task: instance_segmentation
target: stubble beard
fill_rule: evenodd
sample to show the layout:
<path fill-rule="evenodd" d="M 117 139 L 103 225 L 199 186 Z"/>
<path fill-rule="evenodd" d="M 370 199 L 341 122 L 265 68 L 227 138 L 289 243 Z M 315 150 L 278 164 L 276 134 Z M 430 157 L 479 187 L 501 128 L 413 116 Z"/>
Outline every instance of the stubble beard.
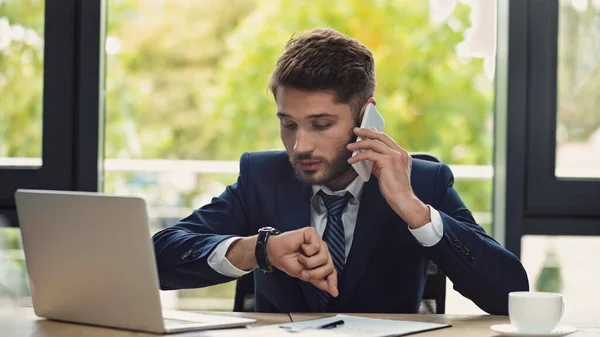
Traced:
<path fill-rule="evenodd" d="M 346 149 L 347 144 L 351 143 L 356 141 L 356 136 L 351 136 L 349 141 L 339 148 L 338 148 L 332 162 L 321 157 L 312 157 L 309 155 L 302 155 L 290 157 L 290 162 L 294 168 L 296 174 L 299 180 L 306 184 L 313 185 L 326 185 L 330 182 L 340 177 L 348 171 L 353 169 L 351 165 L 346 161 L 352 156 L 352 152 Z M 318 160 L 322 162 L 322 165 L 325 165 L 323 173 L 320 177 L 314 175 L 323 170 L 321 170 L 314 172 L 304 172 L 299 167 L 299 160 Z"/>

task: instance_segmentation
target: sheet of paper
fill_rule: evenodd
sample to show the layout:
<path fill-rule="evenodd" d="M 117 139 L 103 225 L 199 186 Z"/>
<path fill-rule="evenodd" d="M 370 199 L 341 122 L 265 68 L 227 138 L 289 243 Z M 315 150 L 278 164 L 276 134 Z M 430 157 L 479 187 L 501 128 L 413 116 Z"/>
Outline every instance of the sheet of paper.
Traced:
<path fill-rule="evenodd" d="M 334 333 L 338 336 L 343 335 L 347 336 L 368 337 L 395 336 L 401 336 L 426 331 L 438 329 L 451 326 L 446 324 L 428 323 L 422 322 L 402 321 L 366 318 L 347 315 L 335 315 L 337 316 L 327 318 L 291 323 L 282 324 L 278 327 L 287 327 L 297 331 L 309 331 L 313 333 L 321 331 L 329 331 Z M 315 330 L 314 328 L 321 325 L 337 321 L 343 320 L 344 324 L 331 329 L 323 330 Z"/>
<path fill-rule="evenodd" d="M 269 327 L 246 328 L 228 329 L 204 331 L 201 331 L 193 333 L 186 333 L 185 337 L 276 337 L 289 335 L 295 337 L 347 337 L 344 334 L 336 333 L 331 330 L 309 330 L 309 329 L 296 332 L 289 329 L 280 328 L 279 326 L 267 326 Z"/>

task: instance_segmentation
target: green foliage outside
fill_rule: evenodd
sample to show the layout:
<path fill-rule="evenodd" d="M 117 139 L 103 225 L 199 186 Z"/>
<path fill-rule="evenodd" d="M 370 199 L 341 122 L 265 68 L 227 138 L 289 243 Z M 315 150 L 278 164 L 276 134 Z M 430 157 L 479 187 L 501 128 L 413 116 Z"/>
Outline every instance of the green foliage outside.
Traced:
<path fill-rule="evenodd" d="M 213 159 L 236 160 L 243 151 L 281 148 L 273 100 L 267 89 L 269 76 L 285 42 L 294 34 L 313 27 L 332 27 L 358 39 L 372 50 L 376 59 L 378 106 L 386 119 L 386 132 L 408 151 L 429 151 L 451 164 L 491 164 L 491 126 L 493 91 L 491 82 L 484 78 L 481 59 L 459 60 L 454 50 L 468 28 L 469 7 L 460 3 L 452 15 L 453 25 L 432 26 L 429 22 L 429 9 L 426 1 L 344 1 L 333 6 L 327 1 L 279 1 L 152 1 L 114 0 L 109 2 L 108 39 L 116 48 L 107 47 L 106 156 L 113 158 Z M 14 122 L 1 124 L 6 135 L 0 154 L 6 156 L 39 156 L 41 139 L 41 89 L 31 90 L 41 86 L 41 48 L 32 67 L 34 77 L 24 77 L 22 51 L 16 50 L 6 55 L 16 63 L 11 71 L 20 72 L 7 82 L 13 98 L 22 95 L 27 99 L 3 100 L 3 104 L 27 101 L 18 107 L 1 106 Z M 7 15 L 10 23 L 31 27 L 43 35 L 43 1 L 8 1 L 1 4 L 2 16 Z M 459 191 L 470 208 L 479 211 L 490 211 L 491 183 L 464 182 L 464 191 Z M 194 196 L 183 196 L 185 206 L 190 207 Z M 114 178 L 108 175 L 107 190 L 113 190 Z"/>
<path fill-rule="evenodd" d="M 426 1 L 344 1 L 333 6 L 327 1 L 312 2 L 311 7 L 302 1 L 284 0 L 275 2 L 265 1 L 232 32 L 228 40 L 227 52 L 218 64 L 215 87 L 209 92 L 207 114 L 218 123 L 211 145 L 204 154 L 213 157 L 234 160 L 240 152 L 261 148 L 280 148 L 278 125 L 275 121 L 273 99 L 266 91 L 269 76 L 285 42 L 294 34 L 313 27 L 331 27 L 358 39 L 370 48 L 375 56 L 378 87 L 376 93 L 379 108 L 386 120 L 386 132 L 408 151 L 431 151 L 448 163 L 491 164 L 491 141 L 489 120 L 491 116 L 492 86 L 483 79 L 482 62 L 478 59 L 462 65 L 455 54 L 455 46 L 463 40 L 464 29 L 468 28 L 468 12 L 465 6 L 458 6 L 453 17 L 460 22 L 461 28 L 455 31 L 444 25 L 436 28 L 429 25 L 429 9 Z"/>
<path fill-rule="evenodd" d="M 386 119 L 386 131 L 402 146 L 410 151 L 429 151 L 451 164 L 492 164 L 492 84 L 483 75 L 482 59 L 458 60 L 455 49 L 468 27 L 469 6 L 459 4 L 452 15 L 454 30 L 445 24 L 437 27 L 430 25 L 427 1 L 345 1 L 332 6 L 328 1 L 312 1 L 308 7 L 305 1 L 257 1 L 219 2 L 207 6 L 207 2 L 141 2 L 121 0 L 110 2 L 108 36 L 120 40 L 122 48 L 117 54 L 108 56 L 106 157 L 237 160 L 243 151 L 281 148 L 273 99 L 267 89 L 269 76 L 285 43 L 292 35 L 313 27 L 332 27 L 358 39 L 372 50 L 376 59 L 378 106 Z M 459 192 L 472 210 L 487 211 L 491 209 L 491 182 L 463 182 L 464 190 Z M 189 195 L 184 203 L 190 206 L 194 195 Z"/>
<path fill-rule="evenodd" d="M 0 1 L 0 157 L 41 157 L 42 121 L 42 106 L 43 74 L 44 2 L 39 0 L 21 0 L 17 1 Z"/>

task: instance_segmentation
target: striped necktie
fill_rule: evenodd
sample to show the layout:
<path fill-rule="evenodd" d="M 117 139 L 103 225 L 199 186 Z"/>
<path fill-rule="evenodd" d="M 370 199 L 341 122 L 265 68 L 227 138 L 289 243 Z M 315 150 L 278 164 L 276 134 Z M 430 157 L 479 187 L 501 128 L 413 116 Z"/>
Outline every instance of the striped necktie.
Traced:
<path fill-rule="evenodd" d="M 348 192 L 343 196 L 328 195 L 321 190 L 318 193 L 325 205 L 327 210 L 327 224 L 323 236 L 323 240 L 327 243 L 338 277 L 338 283 L 342 276 L 345 263 L 345 240 L 344 227 L 342 221 L 341 215 L 352 195 Z M 319 307 L 322 312 L 326 312 L 332 297 L 329 293 L 319 290 Z"/>

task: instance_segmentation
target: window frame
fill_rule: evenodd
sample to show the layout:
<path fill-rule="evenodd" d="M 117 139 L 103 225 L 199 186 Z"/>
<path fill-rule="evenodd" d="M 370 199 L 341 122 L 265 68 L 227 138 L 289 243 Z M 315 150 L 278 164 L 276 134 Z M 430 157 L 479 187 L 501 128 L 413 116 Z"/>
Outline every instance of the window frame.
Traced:
<path fill-rule="evenodd" d="M 558 42 L 560 5 L 558 0 L 549 1 L 535 0 L 531 3 L 536 7 L 536 11 L 532 11 L 530 17 L 531 21 L 529 39 L 530 47 L 529 87 L 527 137 L 527 188 L 526 211 L 528 215 L 546 217 L 596 217 L 600 218 L 600 179 L 555 177 L 556 151 L 558 60 L 559 46 Z M 600 223 L 595 225 L 600 227 Z"/>
<path fill-rule="evenodd" d="M 42 137 L 41 167 L 9 166 L 0 166 L 0 215 L 4 216 L 10 226 L 19 226 L 14 196 L 15 191 L 20 188 L 41 189 L 99 191 L 103 157 L 104 94 L 104 76 L 100 76 L 104 69 L 103 45 L 106 7 L 106 2 L 102 0 L 45 0 L 44 43 Z"/>
<path fill-rule="evenodd" d="M 498 0 L 498 35 L 496 73 L 496 90 L 494 144 L 494 220 L 495 238 L 516 256 L 520 256 L 522 235 L 600 235 L 600 208 L 596 200 L 600 200 L 600 181 L 576 178 L 556 178 L 555 173 L 556 139 L 556 110 L 559 0 Z"/>

